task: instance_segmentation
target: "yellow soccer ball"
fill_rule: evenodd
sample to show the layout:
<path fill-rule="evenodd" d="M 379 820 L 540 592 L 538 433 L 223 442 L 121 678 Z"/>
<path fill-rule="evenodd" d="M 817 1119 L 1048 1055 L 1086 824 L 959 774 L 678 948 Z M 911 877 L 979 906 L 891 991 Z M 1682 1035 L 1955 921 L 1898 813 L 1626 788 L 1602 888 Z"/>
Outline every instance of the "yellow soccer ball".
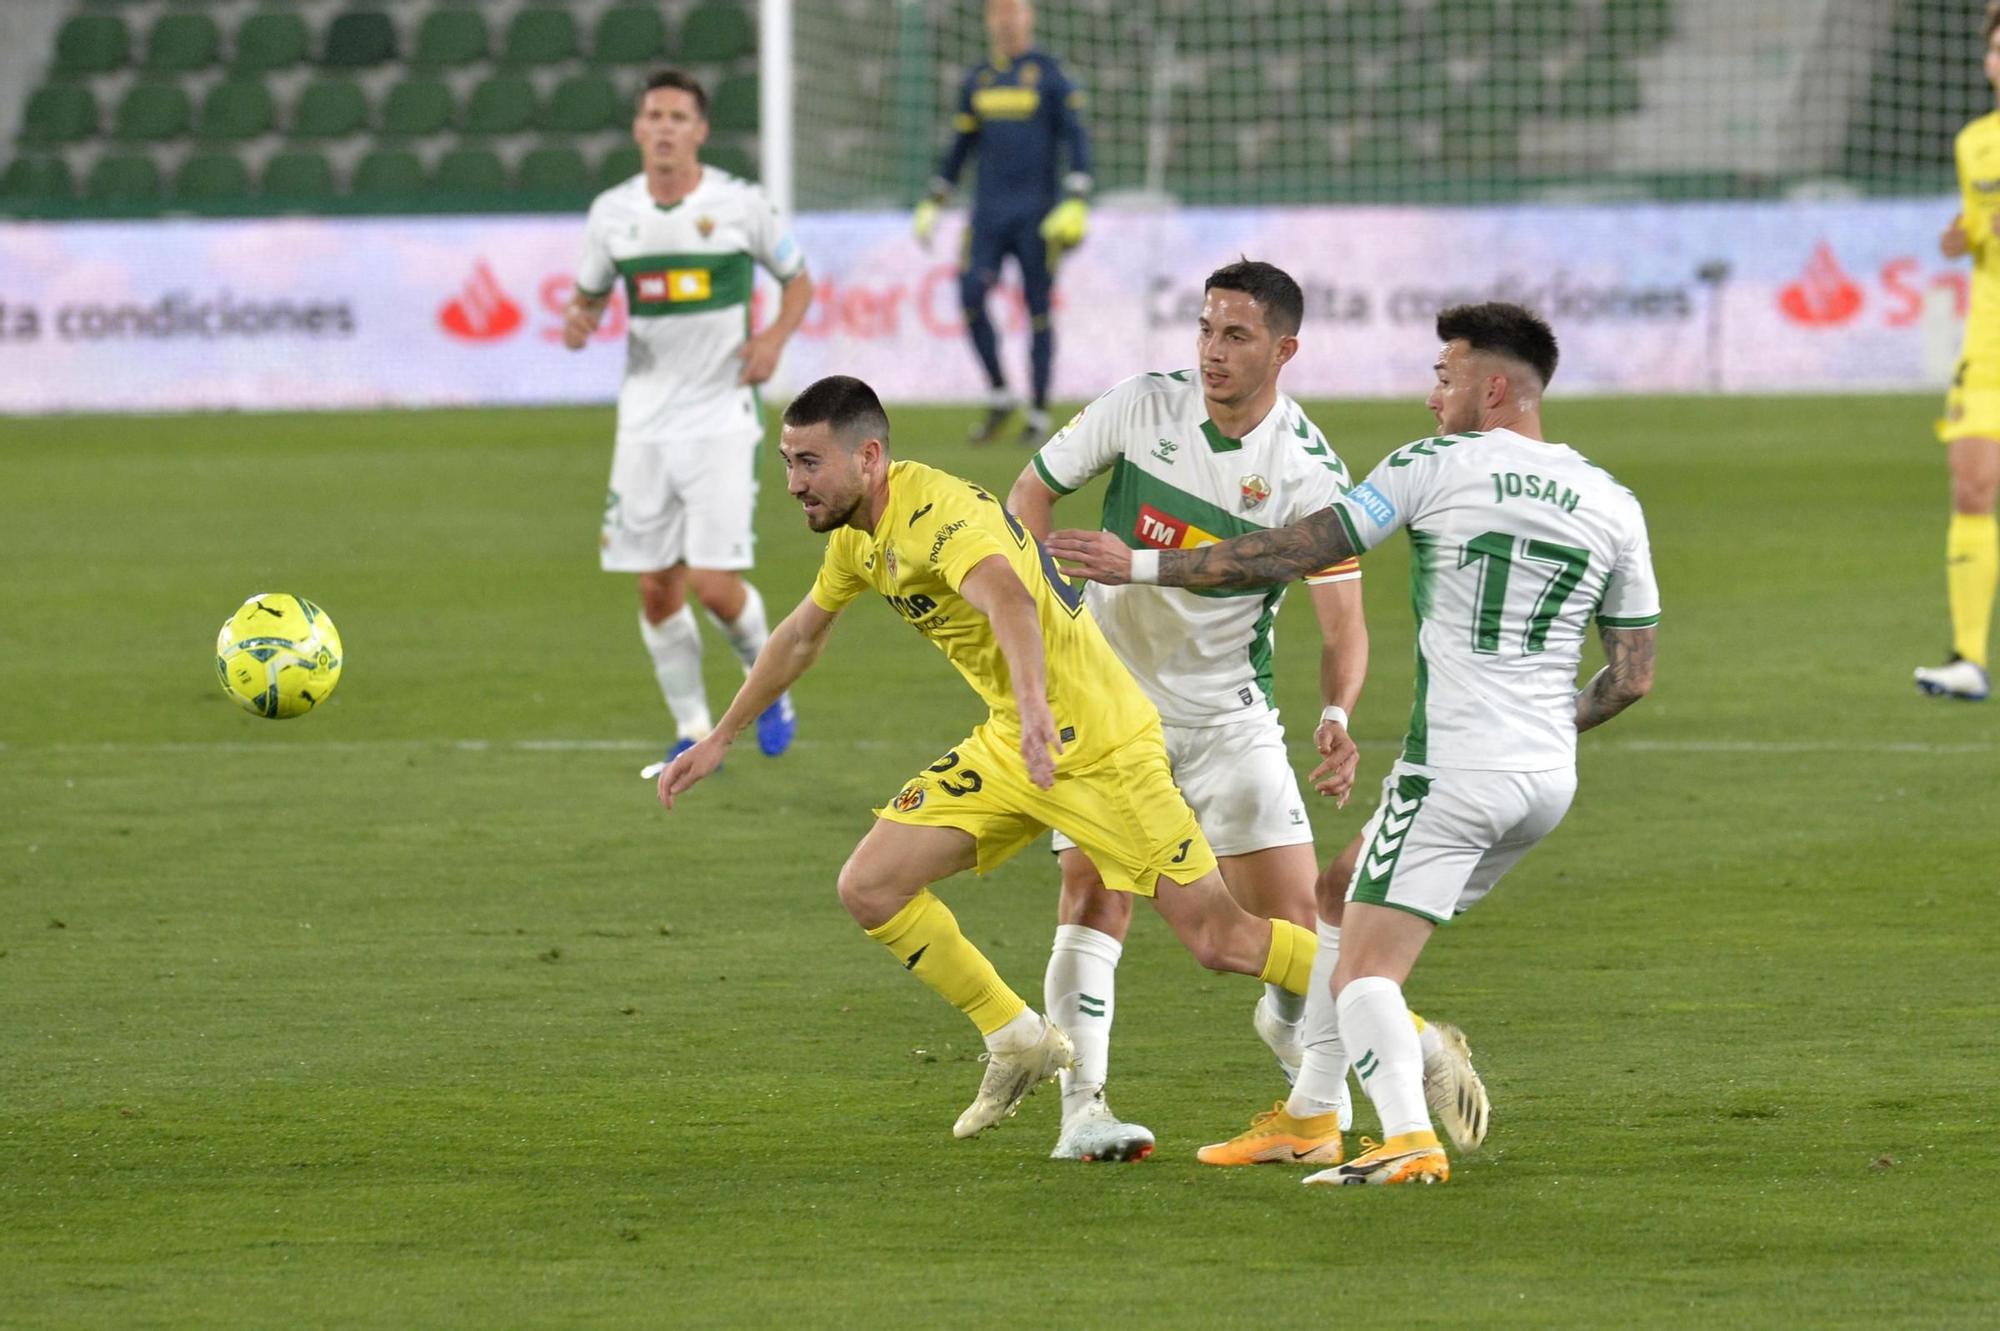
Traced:
<path fill-rule="evenodd" d="M 246 600 L 223 625 L 216 644 L 216 666 L 223 691 L 246 710 L 266 719 L 286 719 L 307 713 L 329 696 L 340 678 L 343 660 L 340 636 L 329 616 L 313 602 L 290 594 L 261 593 Z"/>

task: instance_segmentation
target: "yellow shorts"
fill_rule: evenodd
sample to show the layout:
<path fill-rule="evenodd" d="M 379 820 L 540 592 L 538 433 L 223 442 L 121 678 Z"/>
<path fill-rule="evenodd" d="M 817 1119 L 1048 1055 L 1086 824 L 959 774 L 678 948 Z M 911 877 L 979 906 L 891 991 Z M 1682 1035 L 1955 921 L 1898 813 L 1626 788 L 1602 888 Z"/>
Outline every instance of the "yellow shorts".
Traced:
<path fill-rule="evenodd" d="M 995 741 L 985 725 L 907 783 L 887 806 L 874 810 L 879 818 L 909 825 L 949 827 L 970 833 L 976 840 L 976 873 L 987 874 L 1031 843 L 1047 828 L 1058 827 L 1084 850 L 1110 889 L 1151 897 L 1161 875 L 1179 883 L 1190 883 L 1216 867 L 1216 858 L 1173 779 L 1157 721 L 1132 740 L 1084 767 L 1066 771 L 1059 765 L 1053 788 L 1044 792 L 1030 781 L 1021 754 L 1006 740 Z"/>
<path fill-rule="evenodd" d="M 1937 422 L 1936 433 L 1941 442 L 1948 443 L 1961 438 L 2000 438 L 2000 356 L 1967 357 L 1960 360 L 1946 398 L 1944 417 Z"/>

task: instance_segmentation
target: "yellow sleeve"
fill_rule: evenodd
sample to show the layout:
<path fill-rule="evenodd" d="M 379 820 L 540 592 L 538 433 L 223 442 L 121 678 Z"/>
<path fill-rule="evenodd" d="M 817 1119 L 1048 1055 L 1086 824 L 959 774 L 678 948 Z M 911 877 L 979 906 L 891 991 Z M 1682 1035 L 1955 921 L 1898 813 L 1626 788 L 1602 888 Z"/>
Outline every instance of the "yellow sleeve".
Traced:
<path fill-rule="evenodd" d="M 968 486 L 962 494 L 938 499 L 926 544 L 928 562 L 955 593 L 967 574 L 982 561 L 996 554 L 1004 556 L 1024 546 L 1027 534 L 995 498 Z M 1016 528 L 1022 533 L 1018 542 L 1008 538 Z"/>
<path fill-rule="evenodd" d="M 1993 237 L 1992 216 L 1972 188 L 1969 165 L 1970 145 L 1976 125 L 1986 123 L 1982 121 L 1962 130 L 1955 141 L 1955 159 L 1961 198 L 1960 222 L 1970 249 L 1975 259 L 1983 257 L 1985 249 Z"/>
<path fill-rule="evenodd" d="M 820 569 L 810 592 L 811 599 L 820 609 L 836 615 L 869 586 L 856 563 L 855 553 L 856 543 L 846 529 L 836 533 L 829 539 Z"/>

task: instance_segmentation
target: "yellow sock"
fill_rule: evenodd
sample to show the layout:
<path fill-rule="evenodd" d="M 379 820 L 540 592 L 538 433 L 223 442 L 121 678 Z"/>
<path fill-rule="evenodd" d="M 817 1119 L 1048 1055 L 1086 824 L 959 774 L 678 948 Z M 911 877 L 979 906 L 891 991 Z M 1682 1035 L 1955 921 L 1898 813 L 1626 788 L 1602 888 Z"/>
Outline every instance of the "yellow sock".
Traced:
<path fill-rule="evenodd" d="M 1294 995 L 1305 994 L 1310 986 L 1310 973 L 1317 946 L 1317 938 L 1313 931 L 1305 929 L 1288 921 L 1273 919 L 1271 923 L 1271 935 L 1268 955 L 1258 978 L 1267 983 L 1276 984 Z"/>
<path fill-rule="evenodd" d="M 990 962 L 960 931 L 953 913 L 931 891 L 923 890 L 889 921 L 865 933 L 890 949 L 900 963 L 972 1020 L 983 1036 L 993 1034 L 1024 1011 L 1027 1005 L 1000 977 Z"/>
<path fill-rule="evenodd" d="M 1424 1018 L 1412 1010 L 1410 1014 L 1413 1026 L 1420 1036 L 1426 1028 L 1427 1024 Z"/>
<path fill-rule="evenodd" d="M 1952 514 L 1947 536 L 1947 583 L 1955 653 L 1984 668 L 1988 661 L 1988 640 L 1996 588 L 2000 586 L 2000 525 L 1992 514 Z"/>

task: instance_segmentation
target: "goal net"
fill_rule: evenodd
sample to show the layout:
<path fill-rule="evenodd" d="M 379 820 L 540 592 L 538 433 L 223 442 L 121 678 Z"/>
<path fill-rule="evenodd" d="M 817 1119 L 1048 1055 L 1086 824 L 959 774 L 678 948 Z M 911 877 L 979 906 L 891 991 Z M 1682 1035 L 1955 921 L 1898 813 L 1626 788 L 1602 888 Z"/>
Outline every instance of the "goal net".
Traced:
<path fill-rule="evenodd" d="M 1993 103 L 1980 71 L 1978 0 L 1070 0 L 1046 0 L 1038 9 L 1037 40 L 1086 92 L 1100 197 L 1188 204 L 1718 198 L 1949 190 L 1951 134 Z M 987 54 L 979 0 L 808 0 L 795 6 L 795 181 L 799 209 L 907 207 L 933 172 L 963 70 Z"/>

